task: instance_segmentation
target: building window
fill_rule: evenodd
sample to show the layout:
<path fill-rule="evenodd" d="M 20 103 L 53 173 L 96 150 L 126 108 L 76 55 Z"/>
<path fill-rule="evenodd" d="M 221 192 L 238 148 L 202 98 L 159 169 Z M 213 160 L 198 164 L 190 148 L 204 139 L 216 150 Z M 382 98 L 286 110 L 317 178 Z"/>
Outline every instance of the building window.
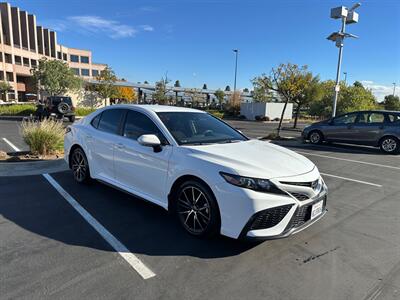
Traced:
<path fill-rule="evenodd" d="M 6 80 L 10 82 L 13 82 L 14 81 L 14 77 L 12 72 L 6 72 Z"/>
<path fill-rule="evenodd" d="M 4 81 L 4 72 L 0 70 L 0 80 L 3 81 Z"/>
<path fill-rule="evenodd" d="M 37 65 L 37 60 L 33 59 L 31 59 L 31 65 L 32 67 L 36 67 Z"/>
<path fill-rule="evenodd" d="M 62 58 L 62 53 L 59 51 L 57 51 L 57 58 L 61 60 Z"/>
<path fill-rule="evenodd" d="M 29 67 L 30 66 L 29 62 L 29 58 L 23 58 L 23 65 Z"/>
<path fill-rule="evenodd" d="M 21 56 L 14 56 L 15 64 L 18 65 L 22 65 L 22 63 Z"/>
<path fill-rule="evenodd" d="M 70 55 L 70 60 L 71 62 L 75 62 L 79 63 L 79 56 L 77 55 Z"/>
<path fill-rule="evenodd" d="M 0 52 L 0 62 L 3 62 L 3 54 L 4 53 Z"/>
<path fill-rule="evenodd" d="M 97 70 L 93 69 L 92 72 L 92 77 L 97 77 L 99 74 L 99 70 Z"/>
<path fill-rule="evenodd" d="M 81 76 L 90 76 L 89 73 L 89 69 L 81 69 Z"/>
<path fill-rule="evenodd" d="M 11 54 L 5 53 L 5 62 L 8 63 L 12 64 L 12 58 Z"/>
<path fill-rule="evenodd" d="M 78 68 L 71 68 L 73 71 L 75 75 L 79 76 L 80 75 L 79 70 Z"/>
<path fill-rule="evenodd" d="M 65 53 L 63 53 L 63 60 L 66 61 L 67 61 L 67 54 Z"/>
<path fill-rule="evenodd" d="M 84 63 L 88 64 L 89 62 L 89 57 L 87 56 L 81 56 L 80 58 L 80 62 L 83 63 Z"/>

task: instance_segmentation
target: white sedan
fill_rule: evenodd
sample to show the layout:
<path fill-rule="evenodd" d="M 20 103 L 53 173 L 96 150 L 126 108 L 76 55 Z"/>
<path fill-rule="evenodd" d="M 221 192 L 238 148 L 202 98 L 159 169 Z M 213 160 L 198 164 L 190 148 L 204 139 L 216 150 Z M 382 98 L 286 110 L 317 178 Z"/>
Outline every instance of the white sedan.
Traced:
<path fill-rule="evenodd" d="M 205 112 L 193 109 L 156 105 L 116 105 L 100 109 L 68 127 L 65 137 L 65 158 L 70 167 L 77 182 L 83 183 L 93 179 L 100 181 L 159 205 L 175 214 L 183 227 L 188 233 L 198 236 L 208 236 L 218 233 L 234 238 L 268 239 L 286 237 L 307 227 L 321 218 L 326 211 L 327 188 L 316 166 L 306 158 L 294 152 L 271 143 L 257 140 L 251 140 L 219 119 Z"/>

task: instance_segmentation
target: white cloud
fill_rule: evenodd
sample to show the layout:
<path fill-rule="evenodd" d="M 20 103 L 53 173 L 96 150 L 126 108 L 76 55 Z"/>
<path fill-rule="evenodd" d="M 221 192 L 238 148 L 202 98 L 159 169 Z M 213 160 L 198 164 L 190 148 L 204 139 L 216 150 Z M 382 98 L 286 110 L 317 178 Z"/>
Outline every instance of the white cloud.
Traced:
<path fill-rule="evenodd" d="M 383 101 L 385 96 L 392 94 L 393 94 L 393 85 L 391 85 L 379 84 L 369 80 L 364 80 L 360 82 L 366 87 L 366 88 L 371 89 L 372 93 L 374 94 L 378 101 Z M 396 95 L 400 95 L 400 87 L 396 87 Z"/>
<path fill-rule="evenodd" d="M 142 26 L 138 26 L 144 31 L 150 32 L 154 31 L 154 28 L 152 26 L 148 25 L 140 25 Z"/>

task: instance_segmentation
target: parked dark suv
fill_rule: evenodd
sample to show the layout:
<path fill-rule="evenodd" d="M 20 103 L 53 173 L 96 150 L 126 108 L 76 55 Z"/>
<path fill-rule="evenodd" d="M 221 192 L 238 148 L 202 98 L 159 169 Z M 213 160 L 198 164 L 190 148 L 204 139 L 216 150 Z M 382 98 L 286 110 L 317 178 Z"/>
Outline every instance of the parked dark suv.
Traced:
<path fill-rule="evenodd" d="M 392 154 L 400 151 L 400 111 L 360 111 L 345 114 L 320 122 L 315 123 L 305 128 L 302 133 L 303 140 L 308 140 L 313 144 L 319 144 L 323 142 L 338 142 L 373 146 L 380 147 L 383 152 Z"/>
<path fill-rule="evenodd" d="M 46 99 L 43 103 L 39 103 L 36 114 L 41 120 L 44 117 L 50 117 L 52 116 L 62 120 L 65 116 L 68 118 L 70 122 L 74 122 L 75 118 L 75 108 L 70 97 L 60 96 L 51 96 Z"/>

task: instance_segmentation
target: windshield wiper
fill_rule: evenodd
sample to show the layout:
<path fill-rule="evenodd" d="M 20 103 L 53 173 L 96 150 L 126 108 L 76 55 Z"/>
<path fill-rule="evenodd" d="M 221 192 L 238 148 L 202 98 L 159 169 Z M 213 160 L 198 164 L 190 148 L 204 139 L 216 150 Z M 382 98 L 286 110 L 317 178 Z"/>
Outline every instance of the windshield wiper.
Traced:
<path fill-rule="evenodd" d="M 229 140 L 225 140 L 218 143 L 235 143 L 243 141 L 241 140 L 236 139 L 233 139 Z"/>

